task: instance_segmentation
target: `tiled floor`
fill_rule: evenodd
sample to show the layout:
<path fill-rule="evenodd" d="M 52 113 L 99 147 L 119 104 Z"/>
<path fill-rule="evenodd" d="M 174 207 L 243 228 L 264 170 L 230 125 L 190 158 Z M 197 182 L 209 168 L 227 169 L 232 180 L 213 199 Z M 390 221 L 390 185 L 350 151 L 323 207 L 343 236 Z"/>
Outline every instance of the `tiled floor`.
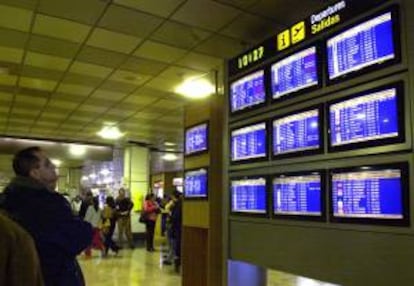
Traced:
<path fill-rule="evenodd" d="M 96 250 L 91 259 L 86 259 L 80 255 L 79 260 L 85 276 L 86 285 L 91 286 L 145 286 L 181 286 L 181 276 L 174 271 L 174 267 L 161 264 L 162 254 L 159 246 L 157 252 L 148 252 L 143 248 L 136 248 L 133 250 L 127 249 L 121 250 L 117 256 L 111 254 L 105 258 L 101 258 Z M 335 285 L 272 270 L 268 270 L 268 282 L 267 286 L 335 286 Z"/>

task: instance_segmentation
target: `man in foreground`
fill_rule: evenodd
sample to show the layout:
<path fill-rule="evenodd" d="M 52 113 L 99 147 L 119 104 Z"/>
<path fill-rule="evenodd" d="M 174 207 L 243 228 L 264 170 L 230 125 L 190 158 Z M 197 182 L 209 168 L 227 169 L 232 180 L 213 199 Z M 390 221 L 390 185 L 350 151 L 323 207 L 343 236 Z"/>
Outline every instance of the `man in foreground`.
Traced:
<path fill-rule="evenodd" d="M 17 153 L 13 160 L 13 166 L 16 176 L 5 189 L 3 201 L 0 206 L 17 222 L 32 235 L 39 255 L 45 285 L 62 286 L 67 285 L 73 286 L 84 285 L 82 272 L 76 260 L 76 256 L 91 243 L 92 235 L 92 229 L 90 224 L 81 220 L 73 215 L 69 204 L 65 198 L 55 191 L 57 176 L 55 167 L 40 147 L 30 147 Z"/>

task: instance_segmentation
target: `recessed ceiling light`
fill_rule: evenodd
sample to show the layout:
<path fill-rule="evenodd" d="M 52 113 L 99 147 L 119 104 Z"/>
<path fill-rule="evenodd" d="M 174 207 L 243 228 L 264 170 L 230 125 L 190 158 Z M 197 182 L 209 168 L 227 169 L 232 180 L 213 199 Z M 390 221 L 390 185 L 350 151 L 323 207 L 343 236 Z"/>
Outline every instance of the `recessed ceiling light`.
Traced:
<path fill-rule="evenodd" d="M 184 96 L 190 98 L 194 99 L 205 98 L 209 96 L 215 92 L 215 88 L 213 84 L 211 84 L 208 80 L 201 78 L 192 78 L 185 80 L 185 81 L 175 88 L 175 92 Z"/>
<path fill-rule="evenodd" d="M 69 147 L 69 151 L 72 155 L 77 156 L 83 156 L 86 152 L 86 147 L 82 145 L 75 144 L 71 144 Z"/>
<path fill-rule="evenodd" d="M 176 144 L 172 142 L 164 142 L 165 147 L 166 146 L 170 146 L 168 147 L 172 146 L 175 146 Z"/>
<path fill-rule="evenodd" d="M 51 162 L 57 167 L 59 167 L 62 163 L 62 161 L 58 159 L 51 159 Z"/>
<path fill-rule="evenodd" d="M 163 155 L 162 158 L 163 160 L 168 161 L 174 161 L 178 159 L 178 156 L 172 153 L 167 153 Z"/>
<path fill-rule="evenodd" d="M 121 132 L 117 126 L 104 126 L 97 134 L 101 137 L 105 139 L 118 139 L 124 136 L 125 134 Z"/>

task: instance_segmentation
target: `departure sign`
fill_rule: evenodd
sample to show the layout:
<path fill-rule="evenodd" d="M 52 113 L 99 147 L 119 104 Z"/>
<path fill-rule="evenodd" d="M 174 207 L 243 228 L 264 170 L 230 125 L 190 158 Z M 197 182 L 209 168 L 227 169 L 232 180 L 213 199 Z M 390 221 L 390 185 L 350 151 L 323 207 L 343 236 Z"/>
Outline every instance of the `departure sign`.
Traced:
<path fill-rule="evenodd" d="M 336 146 L 354 143 L 390 138 L 399 136 L 398 112 L 397 97 L 397 88 L 391 88 L 385 90 L 357 97 L 336 103 L 329 106 L 330 122 L 330 141 L 331 146 Z"/>
<path fill-rule="evenodd" d="M 272 77 L 271 81 L 272 93 L 272 97 L 275 99 L 282 97 L 284 95 L 318 84 L 318 73 L 316 47 L 311 47 L 281 60 L 271 66 L 271 73 Z"/>
<path fill-rule="evenodd" d="M 265 214 L 267 213 L 266 200 L 266 180 L 263 176 L 258 178 L 250 178 L 235 180 L 231 180 L 231 211 L 234 212 L 244 213 Z"/>
<path fill-rule="evenodd" d="M 274 214 L 283 215 L 299 215 L 320 216 L 322 215 L 321 196 L 321 176 L 318 172 L 314 174 L 306 175 L 297 175 L 277 177 L 273 179 L 273 210 Z"/>
<path fill-rule="evenodd" d="M 273 154 L 276 155 L 307 150 L 318 149 L 320 148 L 321 144 L 319 120 L 319 108 L 307 111 L 290 115 L 273 120 Z"/>
<path fill-rule="evenodd" d="M 206 198 L 208 194 L 208 174 L 207 169 L 203 168 L 202 168 L 198 170 L 185 171 L 184 182 L 184 197 L 187 198 Z"/>
<path fill-rule="evenodd" d="M 265 102 L 266 98 L 264 79 L 264 70 L 260 70 L 252 74 L 250 74 L 234 82 L 230 86 L 230 100 L 231 112 L 242 110 Z"/>
<path fill-rule="evenodd" d="M 379 170 L 367 170 L 343 172 L 337 172 L 333 171 L 332 178 L 332 190 L 333 217 L 339 217 L 362 218 L 398 219 L 403 219 L 403 196 L 402 177 L 401 170 L 397 168 Z"/>
<path fill-rule="evenodd" d="M 264 158 L 267 156 L 267 148 L 266 143 L 267 141 L 266 122 L 260 123 L 233 130 L 231 133 L 231 161 L 239 161 L 251 159 Z"/>
<path fill-rule="evenodd" d="M 207 123 L 203 123 L 186 129 L 185 134 L 185 155 L 189 155 L 205 151 L 208 149 L 208 125 Z"/>
<path fill-rule="evenodd" d="M 328 72 L 330 81 L 341 76 L 364 68 L 376 64 L 391 60 L 396 57 L 395 51 L 392 19 L 392 13 L 388 12 L 370 20 L 353 27 L 331 38 L 327 42 Z"/>

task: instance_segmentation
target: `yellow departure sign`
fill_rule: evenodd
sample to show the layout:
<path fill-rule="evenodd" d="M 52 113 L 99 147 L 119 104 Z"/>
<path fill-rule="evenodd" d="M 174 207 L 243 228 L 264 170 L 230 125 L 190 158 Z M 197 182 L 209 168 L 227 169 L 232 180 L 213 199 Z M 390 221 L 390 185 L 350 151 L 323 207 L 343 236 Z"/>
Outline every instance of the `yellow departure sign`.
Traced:
<path fill-rule="evenodd" d="M 288 48 L 290 45 L 290 30 L 285 30 L 277 35 L 277 48 L 279 51 Z"/>

